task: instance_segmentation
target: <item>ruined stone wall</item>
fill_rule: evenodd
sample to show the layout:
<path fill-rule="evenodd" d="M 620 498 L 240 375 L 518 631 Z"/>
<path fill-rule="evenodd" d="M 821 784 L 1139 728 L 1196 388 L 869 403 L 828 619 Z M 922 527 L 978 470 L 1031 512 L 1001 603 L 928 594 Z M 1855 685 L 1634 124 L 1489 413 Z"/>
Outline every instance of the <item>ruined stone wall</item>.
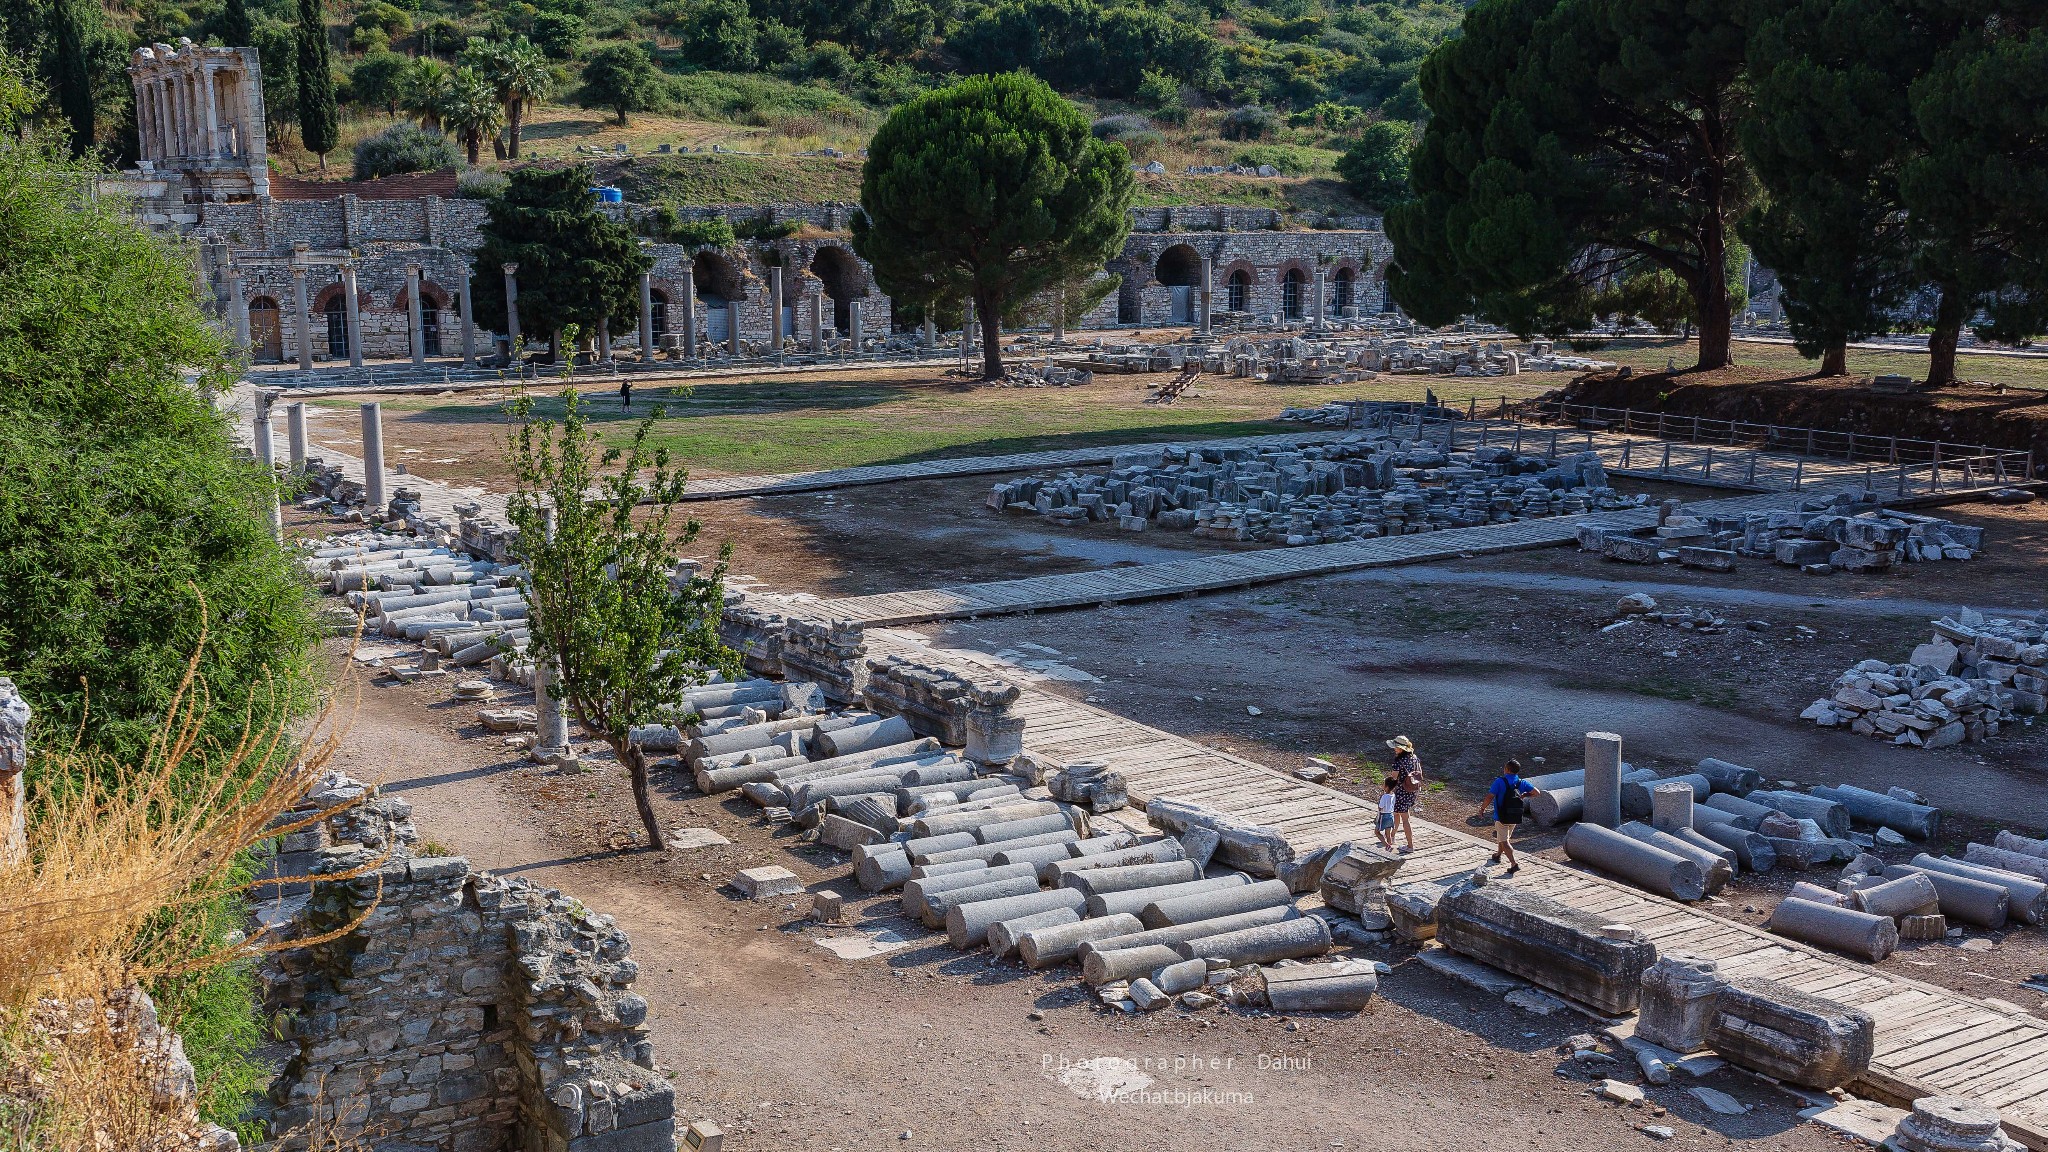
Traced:
<path fill-rule="evenodd" d="M 284 868 L 311 861 L 314 873 L 339 874 L 367 866 L 389 849 L 390 859 L 361 877 L 316 883 L 301 905 L 282 920 L 281 934 L 303 940 L 347 928 L 333 941 L 278 954 L 267 975 L 267 1008 L 285 1013 L 298 1049 L 271 1091 L 278 1152 L 306 1148 L 308 1129 L 359 1135 L 372 1149 L 415 1152 L 672 1152 L 673 1088 L 653 1071 L 644 1000 L 629 990 L 638 973 L 627 939 L 613 921 L 548 888 L 475 870 L 462 857 L 413 858 L 409 806 L 373 796 L 364 804 L 285 844 Z M 316 795 L 325 803 L 361 786 L 341 779 Z"/>
<path fill-rule="evenodd" d="M 1191 322 L 1187 307 L 1199 305 L 1199 275 L 1177 297 L 1175 286 L 1161 281 L 1162 274 L 1186 281 L 1204 257 L 1213 262 L 1212 312 L 1219 317 L 1234 311 L 1248 318 L 1307 318 L 1313 311 L 1314 280 L 1319 266 L 1325 278 L 1323 300 L 1326 315 L 1373 314 L 1385 308 L 1384 270 L 1392 255 L 1391 242 L 1380 231 L 1251 232 L 1134 232 L 1108 269 L 1122 277 L 1122 286 L 1084 319 L 1087 327 Z M 1335 285 L 1343 274 L 1351 278 L 1351 311 L 1342 308 Z M 1299 274 L 1295 313 L 1288 314 L 1286 285 L 1290 272 Z M 1243 307 L 1234 309 L 1230 289 L 1233 276 L 1241 273 L 1244 278 Z"/>

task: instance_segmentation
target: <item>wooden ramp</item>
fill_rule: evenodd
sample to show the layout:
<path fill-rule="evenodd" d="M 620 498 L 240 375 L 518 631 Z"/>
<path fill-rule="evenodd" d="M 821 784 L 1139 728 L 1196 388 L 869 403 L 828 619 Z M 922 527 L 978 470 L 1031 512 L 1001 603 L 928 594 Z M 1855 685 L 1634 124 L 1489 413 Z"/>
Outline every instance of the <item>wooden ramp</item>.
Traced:
<path fill-rule="evenodd" d="M 1869 1075 L 1857 1085 L 1864 1093 L 1898 1105 L 1928 1094 L 1965 1095 L 2001 1110 L 2012 1136 L 2037 1152 L 2048 1152 L 2048 1019 L 2005 1013 L 1961 994 L 1880 970 L 1531 854 L 1513 883 L 1611 920 L 1628 922 L 1653 939 L 1661 951 L 1714 958 L 1731 975 L 1766 977 L 1870 1013 L 1877 1022 L 1877 1056 Z M 1304 781 L 1090 706 L 1027 687 L 1016 707 L 1026 718 L 1024 749 L 1043 761 L 1099 759 L 1126 776 L 1134 803 L 1161 797 L 1198 803 L 1234 817 L 1278 829 L 1300 852 L 1347 841 L 1371 841 L 1377 812 L 1372 802 Z M 1416 849 L 1396 877 L 1397 883 L 1427 880 L 1483 866 L 1492 844 L 1424 820 L 1416 820 Z M 871 633 L 871 652 L 901 652 L 986 673 L 1003 667 L 982 654 L 924 647 L 885 633 Z"/>
<path fill-rule="evenodd" d="M 1148 565 L 808 602 L 797 607 L 804 615 L 883 626 L 1125 602 L 1184 594 L 1244 588 L 1259 584 L 1378 567 L 1453 559 L 1468 556 L 1564 545 L 1575 541 L 1578 525 L 1589 524 L 1610 529 L 1640 528 L 1655 523 L 1654 507 L 1546 518 L 1349 542 L 1234 552 Z M 1701 514 L 1734 515 L 1786 506 L 1788 495 L 1762 494 L 1702 502 L 1690 507 Z"/>

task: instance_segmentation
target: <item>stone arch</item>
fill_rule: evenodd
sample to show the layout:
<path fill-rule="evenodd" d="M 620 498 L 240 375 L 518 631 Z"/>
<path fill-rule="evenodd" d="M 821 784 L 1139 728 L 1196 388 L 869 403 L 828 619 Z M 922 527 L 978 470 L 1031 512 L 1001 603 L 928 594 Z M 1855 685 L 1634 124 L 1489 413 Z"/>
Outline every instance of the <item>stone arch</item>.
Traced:
<path fill-rule="evenodd" d="M 255 359 L 268 362 L 282 361 L 283 351 L 281 311 L 275 298 L 267 295 L 256 295 L 249 302 L 252 355 Z"/>
<path fill-rule="evenodd" d="M 1358 302 L 1356 270 L 1347 264 L 1337 267 L 1332 276 L 1332 308 L 1340 316 L 1346 315 Z"/>
<path fill-rule="evenodd" d="M 809 264 L 809 272 L 820 281 L 824 294 L 832 300 L 834 328 L 840 332 L 848 332 L 851 328 L 850 303 L 867 295 L 866 275 L 857 258 L 845 248 L 837 245 L 820 245 Z"/>
<path fill-rule="evenodd" d="M 1281 308 L 1283 319 L 1299 319 L 1304 315 L 1308 277 L 1298 265 L 1285 268 L 1281 285 Z"/>
<path fill-rule="evenodd" d="M 650 330 L 657 340 L 669 331 L 669 316 L 670 294 L 664 286 L 650 286 Z"/>
<path fill-rule="evenodd" d="M 327 352 L 331 358 L 344 359 L 350 357 L 347 324 L 347 297 L 340 284 L 330 286 L 331 291 L 323 291 L 313 310 L 324 318 L 326 334 Z"/>
<path fill-rule="evenodd" d="M 1226 310 L 1232 312 L 1249 312 L 1254 279 L 1251 271 L 1248 267 L 1240 266 L 1230 270 L 1225 282 Z"/>
<path fill-rule="evenodd" d="M 692 267 L 695 295 L 709 307 L 721 308 L 729 302 L 746 299 L 746 293 L 738 267 L 724 255 L 713 251 L 701 251 L 693 258 Z"/>
<path fill-rule="evenodd" d="M 1200 286 L 1203 257 L 1188 243 L 1177 243 L 1162 251 L 1153 266 L 1153 277 L 1158 283 L 1168 286 Z"/>

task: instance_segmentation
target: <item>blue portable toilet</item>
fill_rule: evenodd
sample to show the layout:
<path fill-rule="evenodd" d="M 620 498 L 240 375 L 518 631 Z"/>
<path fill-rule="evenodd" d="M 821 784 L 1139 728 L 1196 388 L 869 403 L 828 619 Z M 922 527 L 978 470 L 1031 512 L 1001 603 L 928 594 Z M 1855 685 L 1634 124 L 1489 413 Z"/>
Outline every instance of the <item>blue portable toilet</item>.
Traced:
<path fill-rule="evenodd" d="M 623 191 L 615 186 L 603 186 L 592 189 L 597 195 L 601 203 L 612 204 L 623 203 Z"/>

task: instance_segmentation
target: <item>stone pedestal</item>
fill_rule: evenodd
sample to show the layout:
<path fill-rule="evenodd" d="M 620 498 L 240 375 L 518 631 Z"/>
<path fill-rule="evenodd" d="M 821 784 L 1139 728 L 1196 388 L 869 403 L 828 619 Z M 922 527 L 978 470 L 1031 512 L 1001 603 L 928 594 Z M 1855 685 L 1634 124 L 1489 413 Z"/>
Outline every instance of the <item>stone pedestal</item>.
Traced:
<path fill-rule="evenodd" d="M 781 652 L 781 661 L 786 678 L 815 682 L 830 702 L 852 705 L 862 700 L 868 676 L 863 624 L 853 620 L 821 621 L 792 618 L 787 621 Z"/>
<path fill-rule="evenodd" d="M 967 738 L 964 753 L 968 759 L 991 768 L 1007 768 L 1022 752 L 1022 738 L 1026 723 L 1024 718 L 1012 715 L 1008 707 L 978 707 L 969 713 L 966 720 Z"/>
<path fill-rule="evenodd" d="M 1582 821 L 1602 827 L 1617 828 L 1621 822 L 1622 741 L 1618 734 L 1603 732 L 1588 732 L 1585 737 L 1585 771 Z"/>
<path fill-rule="evenodd" d="M 1714 960 L 1672 954 L 1661 958 L 1643 973 L 1640 1009 L 1635 1036 L 1684 1056 L 1703 1047 L 1715 997 L 1725 983 Z"/>
<path fill-rule="evenodd" d="M 2004 1135 L 1998 1110 L 1964 1097 L 1948 1096 L 1930 1096 L 1914 1101 L 1910 1115 L 1901 1121 L 1887 1145 L 1901 1152 L 2020 1152 L 2022 1146 Z"/>
<path fill-rule="evenodd" d="M 365 473 L 365 515 L 381 512 L 385 504 L 384 463 L 381 433 L 381 404 L 377 402 L 365 402 L 360 405 L 362 456 Z"/>

